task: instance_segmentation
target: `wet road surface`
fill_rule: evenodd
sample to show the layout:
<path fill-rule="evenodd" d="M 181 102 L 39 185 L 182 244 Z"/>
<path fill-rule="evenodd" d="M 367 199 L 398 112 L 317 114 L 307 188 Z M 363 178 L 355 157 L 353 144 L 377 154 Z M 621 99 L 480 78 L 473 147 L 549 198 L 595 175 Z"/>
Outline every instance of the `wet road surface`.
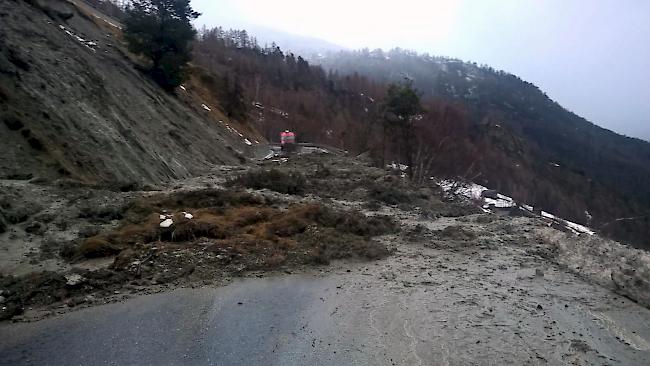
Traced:
<path fill-rule="evenodd" d="M 441 250 L 414 246 L 402 248 L 389 259 L 367 264 L 339 264 L 320 274 L 300 274 L 240 280 L 222 288 L 179 289 L 171 292 L 134 298 L 129 301 L 86 309 L 33 323 L 0 325 L 0 363 L 4 365 L 367 365 L 500 365 L 504 364 L 555 365 L 650 365 L 650 311 L 601 287 L 588 283 L 551 264 L 544 266 L 544 277 L 534 275 L 543 262 L 516 248 L 502 248 L 477 252 Z"/>

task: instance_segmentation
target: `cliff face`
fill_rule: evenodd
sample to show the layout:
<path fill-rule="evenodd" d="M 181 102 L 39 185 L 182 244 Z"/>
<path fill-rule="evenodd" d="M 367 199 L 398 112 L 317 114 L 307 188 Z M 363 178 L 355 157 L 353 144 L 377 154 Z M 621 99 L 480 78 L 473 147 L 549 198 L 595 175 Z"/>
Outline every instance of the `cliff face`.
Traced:
<path fill-rule="evenodd" d="M 193 99 L 183 91 L 180 98 L 166 93 L 137 69 L 119 40 L 118 26 L 80 9 L 71 3 L 58 0 L 22 1 L 0 2 L 0 122 L 0 178 L 70 177 L 91 183 L 120 182 L 157 182 L 199 174 L 214 164 L 235 164 L 241 159 L 240 151 L 246 148 L 243 140 L 230 133 L 217 121 L 223 116 L 215 109 L 203 108 L 201 102 Z"/>

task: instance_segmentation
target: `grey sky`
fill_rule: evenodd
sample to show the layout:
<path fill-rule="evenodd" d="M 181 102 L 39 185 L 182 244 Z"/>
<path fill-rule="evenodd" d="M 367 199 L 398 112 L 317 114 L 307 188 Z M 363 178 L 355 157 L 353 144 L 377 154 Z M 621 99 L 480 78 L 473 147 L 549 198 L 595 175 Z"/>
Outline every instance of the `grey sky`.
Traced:
<path fill-rule="evenodd" d="M 423 0 L 378 1 L 360 0 L 298 1 L 286 0 L 192 0 L 192 6 L 203 14 L 196 24 L 210 26 L 245 27 L 253 24 L 300 35 L 316 37 L 353 49 L 365 47 L 390 49 L 397 46 L 431 54 L 449 56 L 486 64 L 515 74 L 537 85 L 551 97 L 567 108 L 597 124 L 623 134 L 650 140 L 650 19 L 650 1 L 646 0 Z"/>

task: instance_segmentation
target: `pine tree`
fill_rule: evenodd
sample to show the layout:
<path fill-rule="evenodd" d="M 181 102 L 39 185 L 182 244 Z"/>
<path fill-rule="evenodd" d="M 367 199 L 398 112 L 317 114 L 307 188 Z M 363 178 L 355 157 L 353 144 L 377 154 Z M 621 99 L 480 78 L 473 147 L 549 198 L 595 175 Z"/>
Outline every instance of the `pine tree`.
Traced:
<path fill-rule="evenodd" d="M 396 130 L 400 138 L 398 151 L 403 149 L 406 160 L 406 164 L 409 165 L 409 174 L 411 176 L 414 159 L 414 152 L 413 148 L 415 137 L 416 137 L 414 127 L 417 115 L 422 109 L 420 98 L 417 91 L 412 85 L 412 81 L 408 80 L 401 84 L 390 84 L 384 102 L 384 146 L 386 143 L 386 139 L 391 130 Z"/>
<path fill-rule="evenodd" d="M 191 8 L 189 0 L 134 0 L 128 8 L 125 21 L 124 36 L 131 51 L 147 58 L 151 63 L 150 71 L 152 76 L 160 85 L 169 90 L 181 84 L 185 75 L 186 67 L 191 58 L 191 42 L 197 34 L 190 21 L 201 15 Z"/>

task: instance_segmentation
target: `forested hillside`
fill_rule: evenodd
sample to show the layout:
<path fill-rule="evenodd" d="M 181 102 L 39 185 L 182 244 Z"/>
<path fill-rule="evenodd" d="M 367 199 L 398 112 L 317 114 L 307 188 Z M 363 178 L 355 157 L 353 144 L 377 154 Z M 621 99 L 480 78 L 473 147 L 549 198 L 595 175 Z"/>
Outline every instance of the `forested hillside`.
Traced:
<path fill-rule="evenodd" d="M 369 152 L 377 164 L 406 160 L 404 144 L 383 121 L 383 101 L 388 83 L 409 79 L 421 93 L 424 109 L 413 127 L 416 179 L 430 175 L 468 178 L 501 191 L 536 207 L 591 226 L 618 239 L 644 246 L 650 231 L 647 216 L 650 202 L 650 144 L 605 130 L 566 110 L 549 98 L 535 86 L 507 73 L 453 59 L 432 57 L 402 50 L 343 52 L 320 59 L 324 66 L 313 66 L 302 57 L 284 53 L 275 45 L 261 46 L 244 31 L 216 29 L 203 31 L 195 47 L 195 62 L 204 78 L 211 79 L 217 89 L 240 93 L 245 101 L 234 114 L 239 113 L 272 141 L 284 127 L 296 130 L 301 140 L 330 144 L 357 153 Z M 223 101 L 233 100 L 225 95 Z"/>
<path fill-rule="evenodd" d="M 511 194 L 516 198 L 576 220 L 590 224 L 620 238 L 631 240 L 638 233 L 639 242 L 646 242 L 650 229 L 647 216 L 650 200 L 650 142 L 622 136 L 597 126 L 560 106 L 534 85 L 506 72 L 454 59 L 422 55 L 409 51 L 395 49 L 388 52 L 363 50 L 354 52 L 340 52 L 320 59 L 326 68 L 338 70 L 343 73 L 358 72 L 379 82 L 390 82 L 405 77 L 410 78 L 424 95 L 461 103 L 468 112 L 479 139 L 489 138 L 492 146 L 503 151 L 512 150 L 507 154 L 515 167 L 504 164 L 495 157 L 483 161 L 483 183 Z M 504 135 L 510 135 L 524 143 L 525 148 L 515 151 Z M 521 164 L 529 164 L 532 176 L 522 175 Z M 506 171 L 490 174 L 490 166 L 499 166 Z"/>

